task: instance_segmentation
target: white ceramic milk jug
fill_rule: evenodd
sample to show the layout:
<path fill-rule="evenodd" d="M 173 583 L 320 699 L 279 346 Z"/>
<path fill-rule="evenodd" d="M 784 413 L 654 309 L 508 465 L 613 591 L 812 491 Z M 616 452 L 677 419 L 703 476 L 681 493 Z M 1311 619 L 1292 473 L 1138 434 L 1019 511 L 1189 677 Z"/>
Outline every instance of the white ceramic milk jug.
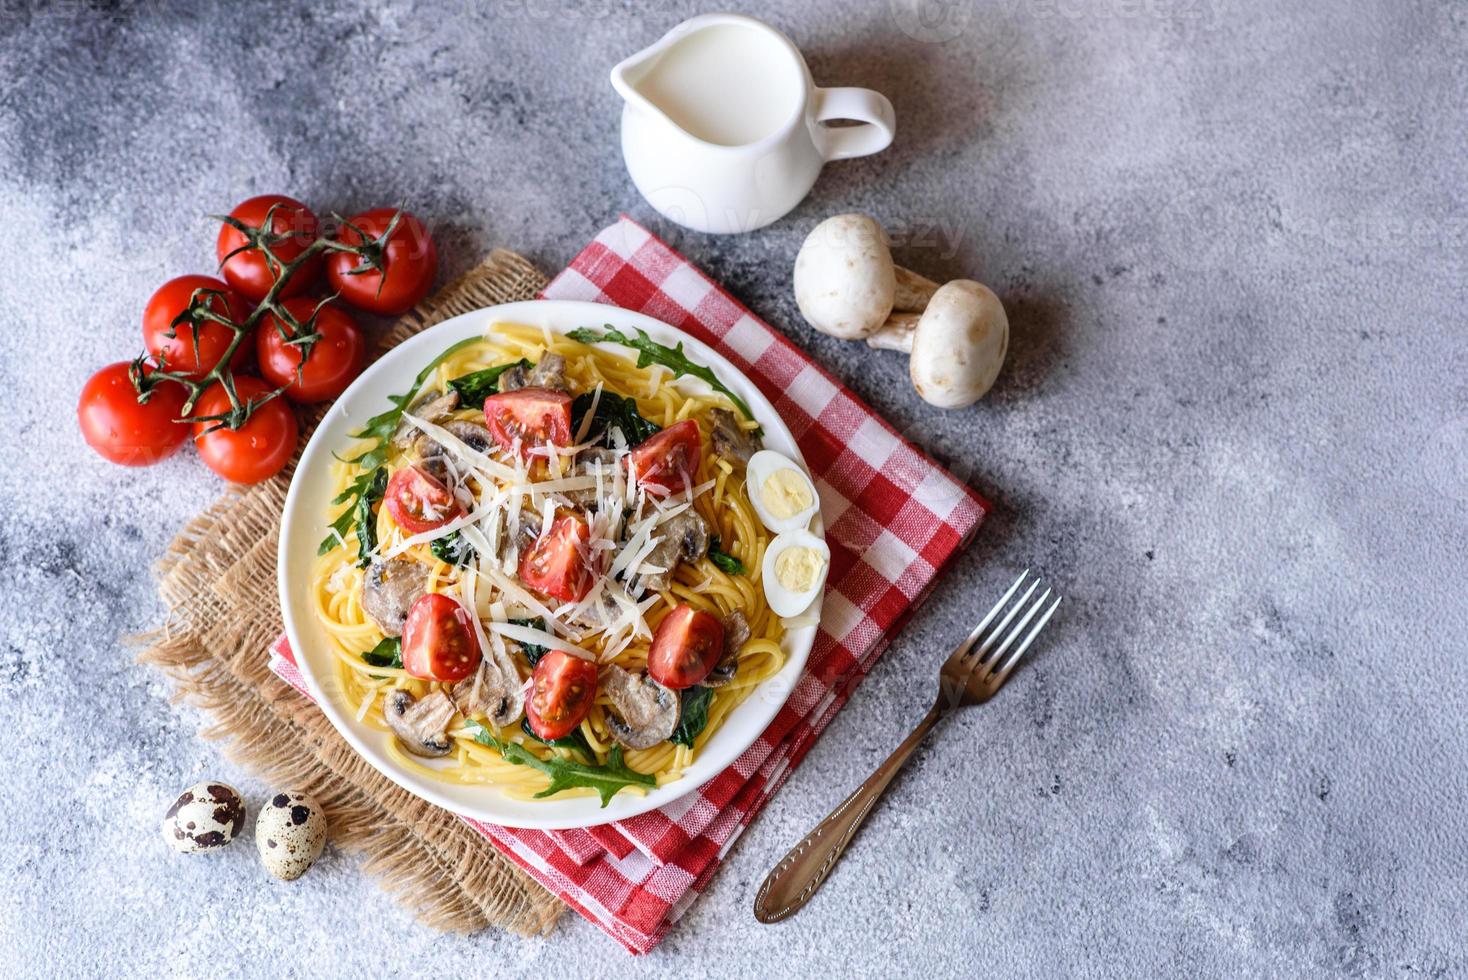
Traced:
<path fill-rule="evenodd" d="M 772 223 L 796 206 L 806 196 L 826 161 L 878 153 L 892 142 L 896 124 L 891 103 L 882 94 L 862 88 L 817 88 L 799 50 L 781 32 L 751 17 L 712 13 L 684 21 L 651 46 L 615 66 L 611 82 L 625 101 L 622 122 L 622 149 L 632 180 L 649 203 L 667 218 L 695 230 L 716 233 L 746 232 Z M 822 122 L 840 119 L 860 124 L 829 128 Z"/>

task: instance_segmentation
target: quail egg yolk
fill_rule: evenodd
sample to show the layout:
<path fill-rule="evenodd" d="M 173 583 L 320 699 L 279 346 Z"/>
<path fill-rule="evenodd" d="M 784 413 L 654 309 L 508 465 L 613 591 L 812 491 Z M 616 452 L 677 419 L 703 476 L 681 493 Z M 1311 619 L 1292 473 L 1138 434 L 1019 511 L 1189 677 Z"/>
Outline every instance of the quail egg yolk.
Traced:
<path fill-rule="evenodd" d="M 762 502 L 773 517 L 780 520 L 791 518 L 810 507 L 813 502 L 809 485 L 800 472 L 788 467 L 774 471 L 765 479 L 760 489 Z"/>
<path fill-rule="evenodd" d="M 780 584 L 793 593 L 799 594 L 812 590 L 825 562 L 822 555 L 814 549 L 802 546 L 792 546 L 780 553 L 775 562 L 776 577 Z"/>

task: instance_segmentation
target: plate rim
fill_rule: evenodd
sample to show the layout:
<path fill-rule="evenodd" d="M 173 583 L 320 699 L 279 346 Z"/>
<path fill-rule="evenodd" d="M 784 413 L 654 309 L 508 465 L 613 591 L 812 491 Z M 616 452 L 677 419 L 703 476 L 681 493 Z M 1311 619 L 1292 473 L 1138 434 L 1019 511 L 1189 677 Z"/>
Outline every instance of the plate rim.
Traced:
<path fill-rule="evenodd" d="M 780 672 L 760 683 L 729 717 L 684 778 L 640 796 L 618 794 L 605 809 L 595 797 L 516 801 L 489 784 L 460 784 L 429 779 L 398 767 L 383 747 L 368 743 L 369 736 L 385 745 L 385 738 L 356 721 L 354 710 L 336 702 L 316 672 L 296 616 L 295 602 L 303 603 L 304 615 L 314 624 L 308 598 L 292 601 L 296 582 L 291 557 L 308 547 L 307 569 L 313 561 L 323 521 L 303 512 L 310 474 L 326 461 L 347 433 L 335 431 L 380 411 L 385 392 L 376 399 L 364 392 L 395 376 L 404 383 L 385 390 L 402 390 L 432 354 L 412 359 L 408 353 L 430 346 L 424 338 L 454 334 L 445 344 L 486 332 L 495 322 L 520 322 L 564 333 L 572 319 L 582 326 L 605 322 L 623 329 L 640 326 L 656 339 L 664 331 L 683 344 L 691 356 L 738 382 L 729 384 L 749 403 L 770 438 L 772 430 L 785 452 L 810 473 L 798 443 L 777 409 L 752 380 L 709 345 L 677 327 L 640 312 L 588 301 L 535 299 L 495 305 L 453 316 L 402 341 L 369 365 L 324 414 L 301 453 L 282 507 L 277 557 L 277 585 L 283 623 L 301 675 L 318 707 L 355 752 L 389 780 L 421 799 L 468 818 L 507 827 L 546 830 L 582 829 L 627 819 L 673 803 L 697 791 L 739 759 L 762 735 L 794 692 L 810 654 L 819 625 L 814 624 L 787 631 L 787 660 Z M 748 730 L 710 756 L 708 752 L 741 714 Z M 822 593 L 810 611 L 818 624 L 825 597 Z M 811 532 L 824 539 L 823 521 L 818 511 Z M 356 401 L 371 402 L 361 417 L 349 408 Z M 453 797 L 455 788 L 473 797 L 468 800 Z"/>

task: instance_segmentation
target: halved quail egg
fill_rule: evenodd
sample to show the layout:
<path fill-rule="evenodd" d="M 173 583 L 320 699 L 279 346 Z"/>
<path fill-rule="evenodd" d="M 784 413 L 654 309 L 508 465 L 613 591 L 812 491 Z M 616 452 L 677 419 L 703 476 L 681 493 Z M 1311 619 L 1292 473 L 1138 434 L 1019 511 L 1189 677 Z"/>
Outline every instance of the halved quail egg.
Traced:
<path fill-rule="evenodd" d="M 765 551 L 762 568 L 762 581 L 767 600 L 772 611 L 782 618 L 794 617 L 806 610 L 820 593 L 825 583 L 830 565 L 830 550 L 823 540 L 806 530 L 801 529 L 780 533 Z"/>
<path fill-rule="evenodd" d="M 747 493 L 759 519 L 768 529 L 778 534 L 807 528 L 811 518 L 820 507 L 814 484 L 801 466 L 786 456 L 773 450 L 761 450 L 751 457 L 747 466 Z"/>

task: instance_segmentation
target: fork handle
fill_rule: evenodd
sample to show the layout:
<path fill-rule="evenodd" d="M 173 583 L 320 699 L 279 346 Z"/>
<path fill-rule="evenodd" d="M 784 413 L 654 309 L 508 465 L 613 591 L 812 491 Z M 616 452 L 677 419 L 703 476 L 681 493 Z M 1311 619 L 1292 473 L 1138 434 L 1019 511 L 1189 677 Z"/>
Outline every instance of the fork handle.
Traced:
<path fill-rule="evenodd" d="M 936 703 L 899 746 L 866 780 L 787 854 L 766 877 L 755 898 L 754 913 L 757 920 L 768 924 L 783 920 L 801 909 L 821 886 L 879 798 L 942 715 L 940 705 Z"/>

